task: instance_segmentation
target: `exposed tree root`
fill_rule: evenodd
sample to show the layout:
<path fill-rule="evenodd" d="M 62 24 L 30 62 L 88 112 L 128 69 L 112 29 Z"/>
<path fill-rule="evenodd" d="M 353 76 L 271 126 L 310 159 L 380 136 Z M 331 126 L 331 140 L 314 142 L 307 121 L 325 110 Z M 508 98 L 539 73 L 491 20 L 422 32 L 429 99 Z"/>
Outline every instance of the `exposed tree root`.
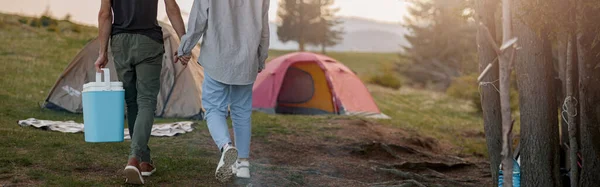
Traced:
<path fill-rule="evenodd" d="M 440 184 L 440 183 L 449 185 L 454 186 L 458 186 L 462 187 L 467 186 L 473 186 L 465 183 L 450 179 L 434 179 L 428 178 L 418 174 L 414 173 L 401 171 L 397 169 L 377 168 L 377 170 L 382 171 L 393 174 L 403 179 L 419 181 L 423 183 L 432 185 L 436 184 Z"/>
<path fill-rule="evenodd" d="M 415 180 L 411 180 L 396 181 L 392 181 L 383 183 L 377 183 L 371 184 L 371 186 L 369 187 L 427 187 L 427 186 Z"/>

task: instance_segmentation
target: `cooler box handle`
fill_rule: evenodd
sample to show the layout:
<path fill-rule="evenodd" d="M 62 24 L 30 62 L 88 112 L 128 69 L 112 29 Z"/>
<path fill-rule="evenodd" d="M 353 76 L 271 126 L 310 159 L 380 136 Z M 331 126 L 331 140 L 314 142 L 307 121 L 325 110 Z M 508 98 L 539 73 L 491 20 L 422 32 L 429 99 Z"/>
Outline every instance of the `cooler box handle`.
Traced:
<path fill-rule="evenodd" d="M 110 90 L 111 88 L 110 74 L 110 70 L 107 68 L 102 68 L 103 73 L 104 71 L 104 76 L 105 88 L 106 90 Z M 102 73 L 96 72 L 96 81 L 94 82 L 102 82 Z"/>

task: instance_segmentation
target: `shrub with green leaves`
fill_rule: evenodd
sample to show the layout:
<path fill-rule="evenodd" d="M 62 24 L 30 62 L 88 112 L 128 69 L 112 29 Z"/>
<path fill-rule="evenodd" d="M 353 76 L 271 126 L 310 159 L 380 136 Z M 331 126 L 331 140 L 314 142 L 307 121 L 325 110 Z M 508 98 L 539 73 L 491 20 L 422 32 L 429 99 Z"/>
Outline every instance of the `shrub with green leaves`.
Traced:
<path fill-rule="evenodd" d="M 462 76 L 454 80 L 451 85 L 446 91 L 446 94 L 452 97 L 466 100 L 471 101 L 476 108 L 478 112 L 482 112 L 482 108 L 480 96 L 479 84 L 477 81 L 478 74 L 471 74 L 473 75 Z M 518 92 L 514 84 L 511 88 L 510 93 L 511 110 L 516 111 L 519 109 L 519 103 Z M 492 89 L 499 89 L 498 85 L 495 87 L 489 83 L 486 87 L 488 86 Z"/>
<path fill-rule="evenodd" d="M 58 26 L 56 25 L 51 25 L 47 27 L 47 31 L 52 32 L 58 32 L 60 30 Z"/>
<path fill-rule="evenodd" d="M 48 16 L 42 16 L 39 18 L 34 18 L 30 20 L 28 20 L 29 25 L 32 27 L 38 27 L 36 28 L 44 27 L 48 28 L 59 25 L 58 24 L 58 21 Z M 26 21 L 24 20 L 20 20 L 21 23 L 23 23 Z M 49 29 L 52 30 L 57 30 L 55 29 Z"/>
<path fill-rule="evenodd" d="M 82 31 L 82 30 L 81 26 L 74 24 L 72 24 L 71 30 L 75 33 L 81 33 Z"/>
<path fill-rule="evenodd" d="M 58 23 L 58 21 L 48 16 L 41 16 L 39 20 L 41 25 L 41 26 L 45 27 L 49 27 L 55 25 L 59 24 Z"/>
<path fill-rule="evenodd" d="M 468 100 L 473 102 L 478 111 L 481 111 L 481 104 L 476 75 L 471 75 L 469 76 L 463 76 L 455 79 L 450 86 L 446 91 L 447 95 L 455 98 Z"/>
<path fill-rule="evenodd" d="M 393 71 L 385 70 L 381 73 L 373 76 L 371 76 L 368 80 L 369 83 L 378 85 L 389 88 L 395 89 L 399 89 L 402 85 L 402 81 L 398 76 L 393 73 Z"/>
<path fill-rule="evenodd" d="M 41 27 L 42 25 L 39 19 L 35 18 L 33 20 L 32 18 L 29 22 L 29 25 L 32 27 Z"/>
<path fill-rule="evenodd" d="M 18 19 L 19 23 L 24 24 L 28 24 L 30 20 L 30 19 L 23 17 L 22 17 Z"/>

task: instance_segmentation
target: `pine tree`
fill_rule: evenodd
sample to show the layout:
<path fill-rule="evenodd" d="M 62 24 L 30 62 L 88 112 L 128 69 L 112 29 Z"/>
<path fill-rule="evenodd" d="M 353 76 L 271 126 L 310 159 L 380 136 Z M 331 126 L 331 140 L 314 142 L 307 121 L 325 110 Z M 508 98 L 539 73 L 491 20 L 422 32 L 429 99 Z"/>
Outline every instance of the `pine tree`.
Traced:
<path fill-rule="evenodd" d="M 342 28 L 335 28 L 339 25 L 343 23 L 335 14 L 339 11 L 339 8 L 334 8 L 330 7 L 334 4 L 334 0 L 317 0 L 315 2 L 319 8 L 320 12 L 319 21 L 315 25 L 315 27 L 312 32 L 315 38 L 311 43 L 318 46 L 321 46 L 321 52 L 326 54 L 326 47 L 335 46 L 343 40 L 343 36 L 344 32 Z"/>
<path fill-rule="evenodd" d="M 406 26 L 411 32 L 409 35 L 405 36 L 410 45 L 404 48 L 406 54 L 414 64 L 402 72 L 409 78 L 418 83 L 441 83 L 442 90 L 448 87 L 453 78 L 469 73 L 477 71 L 476 61 L 475 28 L 473 22 L 468 21 L 471 16 L 467 0 L 432 0 L 428 1 L 416 0 L 410 0 L 412 5 L 408 9 L 410 16 L 406 17 Z"/>
<path fill-rule="evenodd" d="M 309 43 L 314 43 L 314 37 L 311 38 L 310 31 L 320 18 L 320 10 L 316 3 L 312 0 L 281 0 L 279 9 L 278 10 L 278 14 L 280 25 L 277 32 L 280 41 L 284 42 L 293 41 L 298 42 L 300 51 L 305 51 L 305 45 Z"/>

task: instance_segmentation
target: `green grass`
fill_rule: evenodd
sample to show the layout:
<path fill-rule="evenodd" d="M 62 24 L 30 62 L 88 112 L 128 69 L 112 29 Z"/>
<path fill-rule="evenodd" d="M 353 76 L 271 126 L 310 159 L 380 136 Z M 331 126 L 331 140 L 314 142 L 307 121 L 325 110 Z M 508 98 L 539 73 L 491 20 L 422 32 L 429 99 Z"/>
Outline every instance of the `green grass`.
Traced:
<path fill-rule="evenodd" d="M 95 37 L 96 28 L 80 26 L 81 33 L 48 32 L 46 29 L 23 26 L 19 22 L 20 17 L 0 14 L 0 74 L 0 185 L 14 183 L 21 185 L 68 186 L 118 186 L 124 184 L 120 171 L 125 164 L 129 149 L 128 141 L 122 143 L 100 144 L 84 143 L 83 134 L 70 134 L 46 131 L 27 127 L 19 127 L 16 122 L 31 117 L 50 120 L 71 120 L 82 122 L 82 115 L 52 111 L 39 108 L 50 89 L 62 71 L 82 47 L 91 39 Z M 430 136 L 463 148 L 456 150 L 456 153 L 471 154 L 486 154 L 484 140 L 480 138 L 468 138 L 461 135 L 465 131 L 482 131 L 482 121 L 464 101 L 451 99 L 443 95 L 408 89 L 392 90 L 374 86 L 368 86 L 382 111 L 393 118 L 392 120 L 381 120 L 380 123 L 406 129 L 414 134 Z M 186 186 L 190 185 L 211 186 L 219 185 L 212 175 L 218 158 L 216 150 L 204 148 L 198 145 L 212 146 L 212 142 L 205 142 L 207 129 L 203 121 L 198 123 L 195 131 L 181 136 L 166 138 L 153 138 L 149 146 L 153 148 L 153 156 L 161 171 L 149 179 L 150 186 Z M 253 116 L 253 141 L 269 141 L 269 136 L 276 134 L 315 133 L 330 139 L 336 139 L 333 135 L 321 131 L 327 130 L 303 124 L 320 123 L 339 117 L 330 116 L 318 117 L 271 115 L 256 113 Z M 328 55 L 342 62 L 355 71 L 363 78 L 378 73 L 381 66 L 393 65 L 399 59 L 396 54 L 362 53 L 341 53 L 333 52 Z M 291 174 L 288 179 L 302 185 L 305 179 L 301 175 Z M 271 59 L 289 51 L 270 51 Z M 177 119 L 158 119 L 157 122 L 173 121 Z"/>
<path fill-rule="evenodd" d="M 3 64 L 0 68 L 0 86 L 0 143 L 0 186 L 5 181 L 26 184 L 69 186 L 109 186 L 120 185 L 124 182 L 118 171 L 124 166 L 129 150 L 128 142 L 108 144 L 94 144 L 84 143 L 83 134 L 67 134 L 19 127 L 16 121 L 32 117 L 51 120 L 73 120 L 82 123 L 82 116 L 78 115 L 41 109 L 39 104 L 44 101 L 50 88 L 67 65 L 82 47 L 91 39 L 95 37 L 95 28 L 83 28 L 82 34 L 65 35 L 40 28 L 30 28 L 24 29 L 19 25 L 17 17 L 0 14 L 3 27 L 0 31 L 0 60 Z M 213 152 L 209 153 L 195 146 L 201 131 L 206 131 L 203 125 L 198 125 L 196 133 L 167 139 L 154 138 L 151 145 L 154 149 L 154 156 L 162 171 L 150 180 L 153 185 L 179 185 L 194 184 L 200 179 L 213 179 L 212 174 L 216 160 Z M 217 185 L 216 180 L 205 180 L 203 185 Z"/>
<path fill-rule="evenodd" d="M 463 136 L 465 132 L 483 132 L 483 121 L 469 102 L 465 100 L 457 100 L 442 94 L 404 88 L 398 91 L 384 90 L 382 88 L 373 87 L 371 91 L 381 110 L 386 114 L 393 118 L 381 122 L 386 123 L 409 130 L 415 136 L 419 136 L 423 135 L 435 138 L 442 142 L 446 141 L 458 147 L 454 152 L 456 154 L 466 154 L 487 155 L 486 147 L 484 138 L 475 138 Z"/>

